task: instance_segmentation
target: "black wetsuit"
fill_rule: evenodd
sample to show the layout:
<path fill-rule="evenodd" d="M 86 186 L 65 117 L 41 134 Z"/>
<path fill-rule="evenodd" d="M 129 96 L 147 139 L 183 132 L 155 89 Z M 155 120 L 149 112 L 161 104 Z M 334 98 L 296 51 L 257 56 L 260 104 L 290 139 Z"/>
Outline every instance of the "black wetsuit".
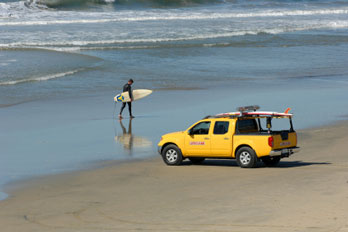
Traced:
<path fill-rule="evenodd" d="M 131 91 L 131 85 L 129 85 L 128 83 L 124 85 L 123 88 L 123 92 L 127 92 L 128 91 L 130 97 L 133 101 L 132 89 Z M 131 104 L 132 106 L 131 102 L 127 102 L 128 104 L 129 112 L 129 113 L 132 118 L 132 109 Z M 123 102 L 120 113 L 121 116 L 122 114 L 122 113 L 126 105 L 126 102 L 124 102 Z"/>

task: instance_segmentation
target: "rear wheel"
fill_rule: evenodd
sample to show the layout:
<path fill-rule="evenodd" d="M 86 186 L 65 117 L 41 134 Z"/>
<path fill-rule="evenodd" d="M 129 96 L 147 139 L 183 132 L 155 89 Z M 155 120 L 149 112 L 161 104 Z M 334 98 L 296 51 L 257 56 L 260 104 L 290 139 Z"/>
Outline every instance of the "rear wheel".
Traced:
<path fill-rule="evenodd" d="M 182 154 L 179 148 L 175 145 L 168 145 L 162 150 L 162 154 L 161 154 L 164 161 L 167 165 L 179 165 L 181 164 L 183 159 Z"/>
<path fill-rule="evenodd" d="M 189 157 L 188 159 L 194 164 L 198 164 L 202 163 L 205 159 L 206 158 L 200 157 Z"/>
<path fill-rule="evenodd" d="M 239 166 L 243 168 L 252 168 L 257 166 L 257 157 L 255 153 L 251 148 L 247 147 L 241 147 L 238 151 L 236 156 L 236 160 Z"/>
<path fill-rule="evenodd" d="M 273 167 L 275 166 L 279 163 L 281 158 L 280 157 L 280 156 L 271 157 L 269 156 L 265 156 L 267 157 L 262 157 L 261 159 L 264 164 L 268 167 Z"/>

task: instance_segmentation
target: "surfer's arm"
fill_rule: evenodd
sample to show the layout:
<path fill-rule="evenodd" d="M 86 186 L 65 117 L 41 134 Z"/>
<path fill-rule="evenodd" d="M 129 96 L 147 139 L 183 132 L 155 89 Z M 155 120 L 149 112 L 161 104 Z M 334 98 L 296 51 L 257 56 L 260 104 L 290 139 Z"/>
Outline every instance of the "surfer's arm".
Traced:
<path fill-rule="evenodd" d="M 128 90 L 130 99 L 133 101 L 134 99 L 132 93 L 131 86 L 129 86 Z"/>

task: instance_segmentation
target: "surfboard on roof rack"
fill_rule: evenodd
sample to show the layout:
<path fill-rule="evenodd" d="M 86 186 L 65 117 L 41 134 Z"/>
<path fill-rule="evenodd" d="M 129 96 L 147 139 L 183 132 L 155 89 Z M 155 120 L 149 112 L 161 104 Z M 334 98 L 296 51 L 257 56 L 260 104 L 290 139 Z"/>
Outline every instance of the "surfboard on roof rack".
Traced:
<path fill-rule="evenodd" d="M 210 115 L 204 118 L 211 118 L 228 117 L 232 118 L 239 117 L 248 117 L 246 116 L 255 117 L 262 117 L 260 118 L 269 117 L 291 117 L 294 115 L 288 112 L 292 109 L 291 108 L 287 108 L 284 112 L 284 113 L 269 111 L 258 111 L 256 110 L 261 108 L 260 107 L 256 105 L 252 106 L 250 106 L 238 107 L 236 112 L 229 112 L 217 114 L 212 116 Z"/>

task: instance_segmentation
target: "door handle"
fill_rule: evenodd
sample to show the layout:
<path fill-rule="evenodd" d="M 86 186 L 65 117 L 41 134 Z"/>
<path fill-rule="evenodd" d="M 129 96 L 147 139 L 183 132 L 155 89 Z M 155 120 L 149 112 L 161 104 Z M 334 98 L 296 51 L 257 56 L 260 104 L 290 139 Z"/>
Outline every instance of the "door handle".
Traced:
<path fill-rule="evenodd" d="M 224 140 L 229 140 L 229 138 L 224 138 Z"/>
<path fill-rule="evenodd" d="M 206 137 L 206 138 L 203 139 L 208 140 L 210 139 Z"/>

